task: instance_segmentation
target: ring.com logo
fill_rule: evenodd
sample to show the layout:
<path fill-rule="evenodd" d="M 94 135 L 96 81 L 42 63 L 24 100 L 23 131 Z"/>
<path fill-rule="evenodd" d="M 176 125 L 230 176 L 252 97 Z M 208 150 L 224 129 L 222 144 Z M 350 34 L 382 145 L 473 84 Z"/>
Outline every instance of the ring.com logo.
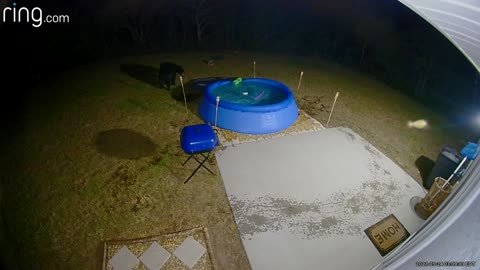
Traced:
<path fill-rule="evenodd" d="M 5 7 L 2 14 L 4 23 L 8 21 L 15 23 L 19 23 L 24 22 L 28 23 L 32 22 L 32 27 L 40 27 L 44 23 L 69 23 L 69 19 L 70 19 L 68 15 L 48 15 L 44 17 L 43 12 L 41 8 L 37 7 L 32 8 L 31 10 L 25 7 L 17 8 L 17 4 L 15 2 L 11 5 L 14 7 Z"/>

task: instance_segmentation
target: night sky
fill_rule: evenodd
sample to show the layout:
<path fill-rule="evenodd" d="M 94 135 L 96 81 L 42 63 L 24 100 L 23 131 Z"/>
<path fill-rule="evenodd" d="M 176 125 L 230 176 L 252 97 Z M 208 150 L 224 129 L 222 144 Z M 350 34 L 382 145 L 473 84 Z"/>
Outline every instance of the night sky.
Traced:
<path fill-rule="evenodd" d="M 472 66 L 452 44 L 429 24 L 397 1 L 366 1 L 362 0 L 328 1 L 247 0 L 243 1 L 199 0 L 160 1 L 154 0 L 79 1 L 0 1 L 0 7 L 27 7 L 32 13 L 31 21 L 13 22 L 12 13 L 6 15 L 5 23 L 0 22 L 2 61 L 4 68 L 2 83 L 15 85 L 17 100 L 21 104 L 22 94 L 32 86 L 70 67 L 103 59 L 127 55 L 189 50 L 252 50 L 318 56 L 365 73 L 434 108 L 440 104 L 451 107 L 474 108 L 480 101 L 479 76 Z M 44 24 L 34 27 L 33 7 L 40 7 L 44 19 L 48 15 L 68 15 L 70 22 L 61 24 Z"/>

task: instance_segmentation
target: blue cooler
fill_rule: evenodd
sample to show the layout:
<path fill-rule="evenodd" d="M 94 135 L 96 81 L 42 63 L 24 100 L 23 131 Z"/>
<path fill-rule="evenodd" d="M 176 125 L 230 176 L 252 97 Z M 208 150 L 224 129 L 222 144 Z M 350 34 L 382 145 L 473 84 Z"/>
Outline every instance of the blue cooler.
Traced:
<path fill-rule="evenodd" d="M 206 124 L 199 124 L 185 127 L 182 130 L 180 140 L 183 151 L 190 154 L 195 153 L 210 151 L 218 145 L 218 141 L 215 133 L 213 129 L 210 125 Z"/>

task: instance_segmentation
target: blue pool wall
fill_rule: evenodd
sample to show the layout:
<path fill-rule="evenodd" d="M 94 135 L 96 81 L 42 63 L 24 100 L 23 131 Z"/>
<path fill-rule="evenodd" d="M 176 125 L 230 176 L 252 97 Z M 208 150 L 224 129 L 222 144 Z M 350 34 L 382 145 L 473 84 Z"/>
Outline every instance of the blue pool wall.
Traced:
<path fill-rule="evenodd" d="M 244 79 L 241 83 L 252 83 L 267 84 L 274 87 L 276 91 L 282 91 L 285 95 L 285 99 L 278 103 L 266 105 L 246 105 L 224 101 L 220 100 L 218 111 L 217 127 L 241 133 L 252 134 L 266 134 L 280 131 L 289 127 L 295 122 L 298 117 L 298 108 L 291 90 L 285 85 L 277 81 L 266 79 L 254 78 L 256 79 Z M 214 126 L 215 118 L 216 97 L 212 93 L 215 88 L 219 86 L 232 83 L 231 79 L 226 81 L 220 81 L 209 85 L 205 92 L 199 107 L 199 113 L 204 121 Z"/>

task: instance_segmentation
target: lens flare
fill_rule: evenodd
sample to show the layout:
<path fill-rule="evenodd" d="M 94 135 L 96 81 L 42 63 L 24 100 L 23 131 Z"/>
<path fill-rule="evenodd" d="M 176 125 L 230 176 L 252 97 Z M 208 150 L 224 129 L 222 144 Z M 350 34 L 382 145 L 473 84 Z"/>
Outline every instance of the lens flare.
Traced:
<path fill-rule="evenodd" d="M 477 114 L 473 119 L 473 123 L 476 127 L 480 127 L 480 114 Z"/>

